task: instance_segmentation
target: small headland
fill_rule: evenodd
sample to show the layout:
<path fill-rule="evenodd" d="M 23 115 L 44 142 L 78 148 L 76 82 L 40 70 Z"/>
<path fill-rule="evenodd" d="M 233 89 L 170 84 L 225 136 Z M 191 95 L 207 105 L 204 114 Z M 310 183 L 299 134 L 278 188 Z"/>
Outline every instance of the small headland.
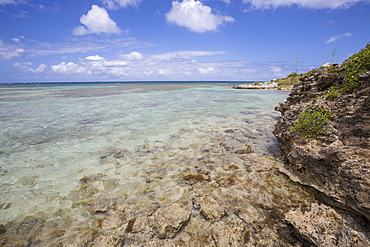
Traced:
<path fill-rule="evenodd" d="M 279 90 L 290 91 L 293 87 L 295 84 L 299 82 L 299 78 L 303 75 L 300 75 L 294 72 L 291 72 L 287 77 L 279 79 L 275 79 L 265 82 L 258 82 L 235 85 L 231 88 L 236 89 L 246 89 L 265 90 Z"/>
<path fill-rule="evenodd" d="M 302 76 L 299 83 L 295 84 L 287 100 L 275 108 L 282 114 L 276 125 L 274 133 L 279 142 L 285 164 L 285 173 L 293 180 L 313 190 L 323 204 L 314 203 L 307 207 L 300 206 L 285 215 L 285 220 L 291 224 L 299 236 L 314 246 L 370 246 L 370 96 L 370 43 L 365 48 L 345 61 L 341 64 L 328 64 L 318 69 L 313 70 Z"/>

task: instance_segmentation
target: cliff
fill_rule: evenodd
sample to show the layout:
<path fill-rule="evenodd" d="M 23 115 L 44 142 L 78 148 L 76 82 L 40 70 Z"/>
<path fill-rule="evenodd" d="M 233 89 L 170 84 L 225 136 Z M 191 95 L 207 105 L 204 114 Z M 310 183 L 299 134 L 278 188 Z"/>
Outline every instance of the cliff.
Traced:
<path fill-rule="evenodd" d="M 286 173 L 294 180 L 315 190 L 327 204 L 333 206 L 339 214 L 338 219 L 339 225 L 346 225 L 356 232 L 345 237 L 344 228 L 337 228 L 330 233 L 318 229 L 313 214 L 320 218 L 324 215 L 322 206 L 314 205 L 310 208 L 293 210 L 286 216 L 286 220 L 292 224 L 300 235 L 311 244 L 322 246 L 349 246 L 353 245 L 364 246 L 369 246 L 369 234 L 366 229 L 370 229 L 370 86 L 370 43 L 366 48 L 351 57 L 341 65 L 331 65 L 310 72 L 300 78 L 300 82 L 294 86 L 287 100 L 275 108 L 283 115 L 277 122 L 274 134 L 278 139 L 282 153 L 286 160 Z M 348 236 L 355 242 L 345 242 Z M 301 220 L 309 216 L 310 221 Z M 362 237 L 358 240 L 358 231 Z M 333 219 L 332 213 L 327 218 Z M 326 237 L 331 233 L 330 240 Z"/>

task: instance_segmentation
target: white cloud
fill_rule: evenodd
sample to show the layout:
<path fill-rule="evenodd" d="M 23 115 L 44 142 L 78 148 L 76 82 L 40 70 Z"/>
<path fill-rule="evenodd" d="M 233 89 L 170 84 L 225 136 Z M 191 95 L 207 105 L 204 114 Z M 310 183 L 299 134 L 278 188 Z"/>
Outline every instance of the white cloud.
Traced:
<path fill-rule="evenodd" d="M 102 2 L 108 9 L 112 9 L 115 10 L 121 8 L 127 7 L 128 6 L 132 6 L 136 7 L 143 1 L 141 0 L 102 0 Z"/>
<path fill-rule="evenodd" d="M 35 70 L 34 68 L 34 72 L 39 73 L 43 72 L 48 66 L 45 64 L 40 64 Z"/>
<path fill-rule="evenodd" d="M 326 44 L 332 43 L 338 40 L 339 39 L 346 37 L 348 37 L 352 36 L 352 33 L 344 33 L 346 34 L 342 34 L 334 36 L 328 39 L 325 43 Z"/>
<path fill-rule="evenodd" d="M 219 26 L 227 22 L 233 22 L 234 20 L 232 17 L 213 14 L 211 8 L 208 6 L 203 5 L 200 1 L 190 0 L 184 0 L 181 3 L 173 0 L 171 10 L 166 14 L 166 18 L 169 23 L 174 23 L 180 26 L 186 27 L 191 31 L 199 33 L 203 33 L 213 31 L 217 31 Z"/>
<path fill-rule="evenodd" d="M 80 26 L 76 27 L 73 31 L 74 35 L 79 35 L 77 36 L 95 33 L 100 34 L 100 33 L 119 34 L 122 32 L 115 22 L 109 17 L 109 15 L 105 9 L 100 7 L 96 5 L 92 5 L 91 11 L 90 9 L 87 14 L 81 16 L 80 21 L 84 26 Z"/>
<path fill-rule="evenodd" d="M 151 56 L 152 58 L 162 60 L 181 59 L 189 59 L 198 57 L 213 56 L 218 55 L 222 55 L 229 54 L 229 52 L 221 51 L 178 51 L 176 52 L 170 52 L 152 55 Z"/>
<path fill-rule="evenodd" d="M 20 39 L 18 38 L 12 38 L 11 40 L 15 42 L 16 43 L 20 43 Z"/>
<path fill-rule="evenodd" d="M 59 63 L 61 64 L 56 65 L 52 65 L 51 68 L 54 73 L 63 74 L 91 74 L 91 73 L 85 66 L 81 66 L 72 62 L 67 63 L 63 62 Z"/>
<path fill-rule="evenodd" d="M 98 55 L 94 55 L 96 56 L 89 56 L 84 59 L 94 61 L 104 60 L 104 58 Z"/>
<path fill-rule="evenodd" d="M 341 8 L 346 8 L 356 3 L 361 2 L 368 1 L 366 0 L 243 0 L 244 3 L 251 4 L 252 7 L 258 9 L 268 9 L 282 7 L 289 7 L 295 5 L 299 7 L 305 8 L 316 9 L 323 9 L 328 8 L 332 9 Z"/>
<path fill-rule="evenodd" d="M 157 74 L 161 76 L 165 76 L 172 75 L 174 72 L 170 69 L 159 69 L 157 73 Z"/>
<path fill-rule="evenodd" d="M 144 59 L 144 57 L 141 53 L 134 51 L 128 54 L 125 54 L 121 55 L 121 57 L 129 60 L 140 60 Z"/>
<path fill-rule="evenodd" d="M 130 53 L 118 55 L 116 58 L 105 58 L 99 55 L 88 56 L 83 59 L 80 59 L 80 63 L 66 62 L 61 62 L 60 64 L 50 66 L 51 71 L 58 74 L 80 74 L 105 76 L 112 79 L 151 79 L 160 76 L 156 79 L 172 76 L 176 77 L 181 76 L 190 76 L 201 75 L 205 76 L 221 72 L 222 63 L 212 62 L 198 62 L 193 59 L 196 57 L 200 57 L 222 55 L 229 54 L 229 52 L 219 51 L 182 51 L 157 54 L 145 56 L 138 52 L 134 51 Z M 15 64 L 14 67 L 18 67 L 19 70 L 27 71 L 31 64 Z"/>
<path fill-rule="evenodd" d="M 22 38 L 23 40 L 24 38 L 24 36 L 17 36 L 19 37 L 12 38 L 10 39 L 16 43 L 20 43 Z"/>
<path fill-rule="evenodd" d="M 199 73 L 204 75 L 205 74 L 211 74 L 215 73 L 215 69 L 213 67 L 210 67 L 206 68 L 198 68 L 198 71 Z"/>
<path fill-rule="evenodd" d="M 118 60 L 112 60 L 108 61 L 104 61 L 103 66 L 108 66 L 106 67 L 112 66 L 116 66 L 116 67 L 118 66 L 119 67 L 128 65 L 128 63 L 124 61 Z"/>
<path fill-rule="evenodd" d="M 335 21 L 330 19 L 331 20 L 328 20 L 326 24 L 331 25 L 336 24 L 336 22 Z"/>
<path fill-rule="evenodd" d="M 0 0 L 0 5 L 13 4 L 15 5 L 24 3 L 27 1 L 23 0 Z"/>
<path fill-rule="evenodd" d="M 19 47 L 20 46 L 6 44 L 1 41 L 1 38 L 0 40 L 0 61 L 7 60 L 12 58 L 22 56 L 20 55 L 26 51 L 24 49 Z"/>
<path fill-rule="evenodd" d="M 272 67 L 271 68 L 274 73 L 274 74 L 278 74 L 281 73 L 282 69 L 279 67 L 272 65 Z"/>
<path fill-rule="evenodd" d="M 30 67 L 30 66 L 34 65 L 30 62 L 26 62 L 22 63 L 17 62 L 13 64 L 13 67 L 21 71 L 31 72 L 36 73 L 41 73 L 45 71 L 45 70 L 48 66 L 45 64 L 41 64 L 36 68 L 35 69 Z"/>
<path fill-rule="evenodd" d="M 99 80 L 104 81 L 123 80 L 230 80 L 231 77 L 235 80 L 270 80 L 272 75 L 285 75 L 291 72 L 291 67 L 279 62 L 265 64 L 253 63 L 249 63 L 245 61 L 239 61 L 227 60 L 219 55 L 228 55 L 231 52 L 221 51 L 178 51 L 156 54 L 143 54 L 134 50 L 132 53 L 120 54 L 115 57 L 104 57 L 99 54 L 81 57 L 79 62 L 65 61 L 49 66 L 44 64 L 34 67 L 31 62 L 21 63 L 14 63 L 13 67 L 20 71 L 27 72 L 39 73 L 38 78 L 44 73 L 48 80 L 54 76 L 55 80 L 67 80 L 72 78 L 72 80 Z"/>
<path fill-rule="evenodd" d="M 17 14 L 12 14 L 12 17 L 15 18 L 23 19 L 30 18 L 30 16 L 29 16 L 27 11 L 22 10 Z"/>
<path fill-rule="evenodd" d="M 95 52 L 103 50 L 107 50 L 112 48 L 119 47 L 123 48 L 126 47 L 145 47 L 149 46 L 148 44 L 139 42 L 139 41 L 133 38 L 121 38 L 115 39 L 109 38 L 105 39 L 89 36 L 91 37 L 78 37 L 66 42 L 46 43 L 34 41 L 35 45 L 33 46 L 31 45 L 27 51 L 28 55 L 34 57 L 46 56 L 47 55 L 63 54 L 80 53 Z"/>

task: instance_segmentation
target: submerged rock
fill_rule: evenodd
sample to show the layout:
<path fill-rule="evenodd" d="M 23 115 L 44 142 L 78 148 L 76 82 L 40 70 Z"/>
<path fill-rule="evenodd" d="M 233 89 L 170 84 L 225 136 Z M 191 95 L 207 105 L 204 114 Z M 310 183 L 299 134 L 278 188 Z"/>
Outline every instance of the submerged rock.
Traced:
<path fill-rule="evenodd" d="M 251 146 L 247 144 L 243 144 L 235 153 L 241 154 L 245 154 L 250 153 L 252 152 L 252 148 Z"/>
<path fill-rule="evenodd" d="M 181 207 L 176 203 L 170 206 L 158 209 L 154 214 L 155 222 L 153 226 L 158 238 L 173 238 L 188 222 L 190 218 L 191 212 Z"/>

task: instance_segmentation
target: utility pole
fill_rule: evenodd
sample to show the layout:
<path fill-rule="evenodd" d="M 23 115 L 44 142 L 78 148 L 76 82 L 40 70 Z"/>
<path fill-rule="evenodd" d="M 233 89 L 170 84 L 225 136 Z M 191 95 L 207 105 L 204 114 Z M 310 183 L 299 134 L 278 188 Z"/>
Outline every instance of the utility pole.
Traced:
<path fill-rule="evenodd" d="M 297 75 L 298 68 L 299 58 L 297 57 L 295 61 L 295 72 Z"/>
<path fill-rule="evenodd" d="M 332 52 L 332 64 L 334 64 L 334 58 L 336 54 L 336 48 L 334 48 Z"/>

